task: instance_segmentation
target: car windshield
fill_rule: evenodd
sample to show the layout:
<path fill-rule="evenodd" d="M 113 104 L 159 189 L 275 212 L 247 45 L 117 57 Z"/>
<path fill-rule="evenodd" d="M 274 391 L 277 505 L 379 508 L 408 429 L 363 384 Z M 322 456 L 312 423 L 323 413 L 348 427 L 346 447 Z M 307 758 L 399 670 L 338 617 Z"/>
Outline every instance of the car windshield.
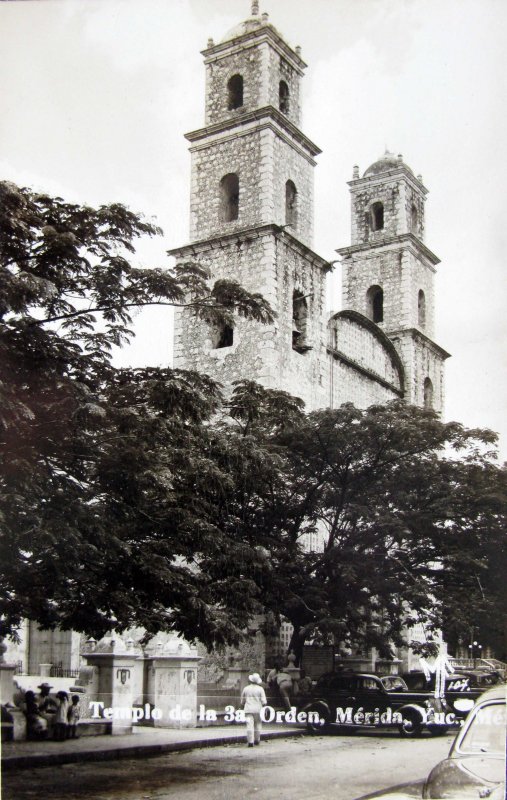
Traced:
<path fill-rule="evenodd" d="M 381 682 L 385 690 L 389 692 L 392 691 L 407 691 L 408 689 L 407 685 L 401 677 L 397 676 L 385 676 L 381 678 Z"/>
<path fill-rule="evenodd" d="M 462 753 L 505 753 L 506 704 L 502 702 L 497 702 L 478 708 L 473 715 L 470 723 L 464 732 L 463 737 L 457 748 Z"/>

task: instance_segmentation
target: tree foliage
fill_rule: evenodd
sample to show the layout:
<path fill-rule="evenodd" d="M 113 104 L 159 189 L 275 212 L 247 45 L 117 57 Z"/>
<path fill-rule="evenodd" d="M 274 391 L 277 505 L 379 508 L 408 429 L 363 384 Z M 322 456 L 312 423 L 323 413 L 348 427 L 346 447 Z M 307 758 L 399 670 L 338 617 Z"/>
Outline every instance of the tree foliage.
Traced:
<path fill-rule="evenodd" d="M 490 458 L 496 435 L 484 430 L 467 430 L 457 423 L 443 423 L 433 412 L 396 402 L 362 411 L 348 405 L 300 417 L 292 430 L 279 430 L 273 441 L 284 456 L 283 478 L 273 490 L 269 504 L 271 535 L 285 546 L 275 545 L 271 576 L 265 586 L 265 604 L 295 626 L 291 647 L 299 656 L 305 641 L 331 641 L 362 650 L 374 646 L 385 656 L 404 641 L 404 629 L 417 622 L 423 624 L 427 633 L 421 644 L 426 650 L 436 629 L 460 630 L 463 637 L 488 612 L 499 620 L 499 595 L 505 591 L 492 576 L 495 552 L 505 552 L 506 473 Z"/>
<path fill-rule="evenodd" d="M 262 322 L 274 319 L 268 303 L 231 281 L 209 282 L 209 275 L 196 263 L 181 263 L 174 270 L 136 268 L 132 263 L 137 237 L 158 235 L 159 229 L 119 204 L 93 209 L 0 183 L 0 439 L 3 457 L 0 484 L 2 515 L 0 633 L 11 633 L 26 615 L 45 627 L 73 628 L 100 635 L 113 628 L 141 625 L 149 632 L 171 628 L 210 644 L 237 640 L 240 630 L 256 607 L 256 586 L 240 572 L 231 580 L 208 580 L 216 560 L 256 561 L 248 536 L 244 542 L 231 539 L 221 522 L 227 498 L 234 486 L 238 458 L 253 475 L 259 452 L 244 447 L 240 455 L 224 432 L 209 424 L 221 405 L 220 387 L 204 376 L 168 369 L 116 370 L 111 362 L 111 350 L 131 337 L 132 310 L 151 304 L 184 305 L 209 322 L 228 320 L 233 313 Z M 241 560 L 236 556 L 240 545 L 245 547 Z"/>
<path fill-rule="evenodd" d="M 238 642 L 251 616 L 263 611 L 289 620 L 295 628 L 291 646 L 299 656 L 306 641 L 330 641 L 361 648 L 376 646 L 384 655 L 403 640 L 403 626 L 422 621 L 428 634 L 441 625 L 456 642 L 470 627 L 489 624 L 493 636 L 498 609 L 505 608 L 502 567 L 505 563 L 505 474 L 490 457 L 494 434 L 440 421 L 434 413 L 397 402 L 361 411 L 350 405 L 306 415 L 299 400 L 243 380 L 227 399 L 208 376 L 166 368 L 116 369 L 111 362 L 112 348 L 130 339 L 133 310 L 151 304 L 184 305 L 209 323 L 228 322 L 234 313 L 262 323 L 274 318 L 264 299 L 227 280 L 211 284 L 207 273 L 195 262 L 180 263 L 175 269 L 141 269 L 133 265 L 136 237 L 158 235 L 155 226 L 120 205 L 92 209 L 0 183 L 0 527 L 0 635 L 12 634 L 25 616 L 48 628 L 59 626 L 100 636 L 109 631 L 141 626 L 150 634 L 169 629 L 212 646 Z"/>

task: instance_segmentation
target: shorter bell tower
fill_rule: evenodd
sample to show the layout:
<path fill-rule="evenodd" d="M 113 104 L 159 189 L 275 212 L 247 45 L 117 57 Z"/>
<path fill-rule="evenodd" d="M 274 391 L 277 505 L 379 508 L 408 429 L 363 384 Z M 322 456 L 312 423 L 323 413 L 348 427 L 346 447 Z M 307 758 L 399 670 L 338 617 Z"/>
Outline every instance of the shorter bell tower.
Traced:
<path fill-rule="evenodd" d="M 354 168 L 353 180 L 349 182 L 352 208 L 351 246 L 337 250 L 343 258 L 343 275 L 342 296 L 343 308 L 359 312 L 381 328 L 393 343 L 401 358 L 404 370 L 404 396 L 407 402 L 442 412 L 444 403 L 444 361 L 450 355 L 434 342 L 434 276 L 439 259 L 424 245 L 426 189 L 422 182 L 403 161 L 402 157 L 387 153 L 369 167 L 360 178 L 358 167 Z"/>

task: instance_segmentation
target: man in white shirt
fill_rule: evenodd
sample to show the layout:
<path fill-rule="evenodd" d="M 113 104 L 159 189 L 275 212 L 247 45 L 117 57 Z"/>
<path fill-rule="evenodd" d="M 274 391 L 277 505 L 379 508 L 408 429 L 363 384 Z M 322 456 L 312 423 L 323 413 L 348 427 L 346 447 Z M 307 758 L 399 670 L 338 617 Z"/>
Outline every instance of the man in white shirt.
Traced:
<path fill-rule="evenodd" d="M 242 695 L 242 699 L 246 720 L 247 742 L 249 747 L 260 744 L 262 723 L 260 715 L 262 709 L 267 703 L 265 692 L 262 686 L 262 679 L 258 673 L 254 673 L 249 676 L 249 683 L 243 690 Z"/>

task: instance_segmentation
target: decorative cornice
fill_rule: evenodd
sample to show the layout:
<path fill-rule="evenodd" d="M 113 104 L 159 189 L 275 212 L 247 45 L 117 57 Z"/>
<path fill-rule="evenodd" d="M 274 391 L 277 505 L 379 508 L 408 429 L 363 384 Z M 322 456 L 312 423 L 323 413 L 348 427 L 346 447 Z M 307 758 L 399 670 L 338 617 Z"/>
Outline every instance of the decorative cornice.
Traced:
<path fill-rule="evenodd" d="M 444 360 L 452 356 L 450 354 L 438 345 L 425 334 L 417 328 L 412 327 L 412 328 L 399 329 L 387 331 L 387 335 L 391 340 L 395 337 L 405 337 L 409 336 L 417 340 L 418 339 L 424 343 L 429 349 L 433 350 L 433 352 Z"/>
<path fill-rule="evenodd" d="M 324 271 L 330 271 L 332 267 L 331 263 L 325 260 L 297 238 L 283 226 L 271 223 L 255 226 L 220 234 L 195 241 L 179 247 L 168 250 L 168 254 L 176 258 L 186 257 L 190 254 L 196 257 L 201 253 L 224 247 L 235 242 L 244 242 L 270 236 L 278 236 L 290 247 Z"/>
<path fill-rule="evenodd" d="M 411 232 L 382 238 L 337 249 L 336 251 L 340 256 L 350 257 L 355 254 L 374 249 L 393 249 L 393 245 L 412 246 L 422 255 L 428 260 L 431 265 L 436 265 L 440 263 L 440 259 Z"/>
<path fill-rule="evenodd" d="M 304 70 L 307 66 L 306 62 L 290 47 L 272 26 L 268 24 L 246 33 L 240 35 L 229 40 L 214 44 L 200 52 L 205 58 L 205 63 L 208 63 L 224 55 L 228 55 L 231 50 L 239 49 L 243 49 L 244 45 L 249 44 L 255 45 L 267 41 L 287 59 L 298 73 L 302 75 Z"/>
<path fill-rule="evenodd" d="M 380 184 L 384 183 L 388 180 L 401 176 L 407 178 L 425 197 L 429 191 L 420 180 L 418 180 L 411 170 L 403 164 L 401 164 L 376 174 L 370 175 L 348 181 L 347 183 L 352 189 L 368 187 L 374 184 Z"/>
<path fill-rule="evenodd" d="M 192 143 L 228 131 L 232 131 L 236 128 L 241 127 L 249 123 L 269 119 L 278 124 L 278 126 L 308 150 L 313 157 L 323 152 L 319 148 L 294 125 L 288 118 L 272 105 L 269 105 L 252 111 L 243 113 L 233 118 L 225 120 L 185 134 L 185 138 Z"/>

